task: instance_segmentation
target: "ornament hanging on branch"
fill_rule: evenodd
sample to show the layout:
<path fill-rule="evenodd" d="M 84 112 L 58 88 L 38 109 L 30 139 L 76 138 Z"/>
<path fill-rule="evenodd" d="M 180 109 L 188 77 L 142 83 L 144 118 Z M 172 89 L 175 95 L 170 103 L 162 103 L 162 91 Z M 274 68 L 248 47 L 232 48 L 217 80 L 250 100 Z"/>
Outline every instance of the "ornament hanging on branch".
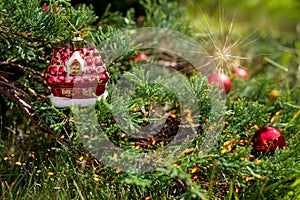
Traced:
<path fill-rule="evenodd" d="M 52 58 L 44 74 L 44 77 L 51 88 L 51 100 L 55 107 L 67 107 L 73 104 L 79 104 L 82 106 L 87 106 L 95 103 L 96 98 L 101 99 L 107 97 L 106 85 L 109 78 L 109 74 L 101 56 L 96 48 L 84 48 L 84 40 L 77 34 L 71 41 L 71 48 L 60 48 L 54 49 Z"/>

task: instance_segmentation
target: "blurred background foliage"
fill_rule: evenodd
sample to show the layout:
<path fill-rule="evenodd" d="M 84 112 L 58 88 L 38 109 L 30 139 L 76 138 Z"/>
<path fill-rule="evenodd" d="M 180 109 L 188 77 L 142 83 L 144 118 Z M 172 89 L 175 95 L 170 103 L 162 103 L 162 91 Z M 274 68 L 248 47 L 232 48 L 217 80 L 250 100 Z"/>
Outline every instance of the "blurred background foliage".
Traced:
<path fill-rule="evenodd" d="M 152 11 L 153 16 L 147 18 L 145 23 L 146 10 L 139 0 L 103 0 L 99 1 L 95 0 L 72 0 L 72 5 L 83 4 L 93 5 L 96 15 L 99 15 L 99 21 L 103 23 L 104 18 L 113 18 L 105 15 L 108 8 L 111 13 L 115 12 L 125 16 L 134 15 L 136 21 L 144 20 L 143 26 L 149 26 L 158 25 L 160 21 L 174 19 L 171 24 L 177 23 L 176 28 L 172 28 L 193 37 L 198 41 L 204 40 L 210 42 L 212 36 L 221 43 L 225 39 L 220 37 L 227 35 L 232 23 L 232 29 L 229 37 L 232 43 L 239 40 L 239 44 L 236 49 L 232 49 L 232 53 L 245 58 L 240 64 L 244 67 L 251 67 L 250 75 L 267 77 L 278 80 L 282 85 L 277 86 L 284 88 L 287 80 L 292 85 L 299 83 L 300 47 L 299 35 L 300 33 L 300 0 L 288 0 L 284 1 L 278 0 L 245 0 L 241 1 L 231 0 L 188 0 L 184 1 L 174 0 L 167 1 L 179 4 L 178 8 L 172 15 L 177 12 L 181 15 L 182 13 L 186 14 L 181 19 L 164 16 L 155 16 L 156 11 Z M 117 28 L 136 28 L 126 23 L 124 27 L 124 22 L 116 23 L 119 20 L 123 20 L 123 18 L 116 17 L 115 23 Z M 186 19 L 186 26 L 193 26 L 191 31 L 183 24 Z M 170 11 L 163 10 L 156 13 L 170 13 Z M 152 1 L 162 3 L 165 1 Z M 150 6 L 159 7 L 149 3 Z M 112 20 L 107 23 L 112 25 Z M 98 23 L 99 27 L 104 24 Z M 134 21 L 129 24 L 135 24 Z"/>
<path fill-rule="evenodd" d="M 252 26 L 262 30 L 269 31 L 276 35 L 284 33 L 293 34 L 299 33 L 300 25 L 300 17 L 299 13 L 300 5 L 300 1 L 296 0 L 288 0 L 284 1 L 278 0 L 266 0 L 262 1 L 258 0 L 242 0 L 244 1 L 226 0 L 221 1 L 215 0 L 210 1 L 208 0 L 187 0 L 186 3 L 190 12 L 191 17 L 195 18 L 199 18 L 199 14 L 202 15 L 201 11 L 218 22 L 219 18 L 218 20 L 220 4 L 224 13 L 224 18 L 228 20 L 232 20 L 232 18 L 235 18 L 235 22 L 240 29 L 244 30 Z M 198 20 L 193 21 L 197 22 Z"/>
<path fill-rule="evenodd" d="M 187 0 L 185 1 L 173 0 L 173 2 L 178 2 L 182 7 L 187 7 L 191 22 L 197 25 L 201 28 L 201 24 L 204 16 L 217 23 L 219 23 L 220 8 L 224 14 L 224 20 L 230 21 L 235 17 L 235 23 L 240 30 L 245 30 L 252 26 L 265 31 L 269 31 L 276 35 L 285 33 L 286 34 L 299 34 L 300 30 L 300 17 L 299 13 L 300 7 L 300 0 L 263 0 L 265 1 L 257 0 L 245 0 L 241 1 L 231 0 Z M 93 4 L 96 14 L 101 17 L 109 4 L 111 5 L 110 10 L 123 12 L 125 14 L 129 8 L 134 8 L 137 16 L 145 14 L 143 8 L 139 3 L 139 0 L 100 0 L 102 1 L 94 0 L 71 0 L 72 4 L 74 5 L 82 3 L 89 4 Z"/>

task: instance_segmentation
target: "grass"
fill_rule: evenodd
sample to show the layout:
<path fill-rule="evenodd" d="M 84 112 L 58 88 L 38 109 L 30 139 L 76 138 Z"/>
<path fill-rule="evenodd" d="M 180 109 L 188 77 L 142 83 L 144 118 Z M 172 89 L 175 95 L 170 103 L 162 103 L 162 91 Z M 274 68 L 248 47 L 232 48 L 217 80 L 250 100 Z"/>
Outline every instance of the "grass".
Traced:
<path fill-rule="evenodd" d="M 132 174 L 100 164 L 99 166 L 91 159 L 89 154 L 79 155 L 72 152 L 68 149 L 57 144 L 54 136 L 45 135 L 26 119 L 19 118 L 20 114 L 17 107 L 10 110 L 12 120 L 20 123 L 12 125 L 1 134 L 0 153 L 1 190 L 0 195 L 1 199 L 149 199 L 255 199 L 296 199 L 300 197 L 299 154 L 299 112 L 292 103 L 283 104 L 281 100 L 268 107 L 264 104 L 257 102 L 268 98 L 266 93 L 258 96 L 256 101 L 236 97 L 234 92 L 229 98 L 226 119 L 227 124 L 223 131 L 219 143 L 209 155 L 202 157 L 196 149 L 182 155 L 176 160 L 172 160 L 163 168 L 144 174 Z M 287 142 L 288 148 L 276 151 L 274 155 L 264 154 L 255 154 L 252 150 L 249 142 L 252 134 L 255 130 L 255 125 L 260 127 L 266 124 L 279 127 L 284 131 Z M 248 82 L 240 79 L 234 79 L 235 87 L 262 87 L 256 82 L 252 85 Z M 268 122 L 279 109 L 283 109 L 272 122 Z M 272 90 L 272 84 L 265 83 L 266 91 Z M 292 98 L 281 95 L 283 100 Z M 235 120 L 235 115 L 240 117 Z"/>

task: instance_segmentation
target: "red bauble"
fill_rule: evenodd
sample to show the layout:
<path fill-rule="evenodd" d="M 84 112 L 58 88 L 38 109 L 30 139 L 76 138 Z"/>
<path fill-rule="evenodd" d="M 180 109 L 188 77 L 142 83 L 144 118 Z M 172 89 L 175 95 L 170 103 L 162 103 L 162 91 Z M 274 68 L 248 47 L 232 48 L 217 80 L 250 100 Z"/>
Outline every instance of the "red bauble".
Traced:
<path fill-rule="evenodd" d="M 226 94 L 229 93 L 232 84 L 230 78 L 226 74 L 218 72 L 214 73 L 212 73 L 208 78 L 208 82 L 211 83 L 215 83 L 219 84 L 220 87 L 218 88 L 223 89 L 224 87 Z"/>
<path fill-rule="evenodd" d="M 238 69 L 233 70 L 233 74 L 237 76 L 238 77 L 240 77 L 246 79 L 248 78 L 248 73 L 245 69 L 241 68 L 236 68 Z"/>
<path fill-rule="evenodd" d="M 270 151 L 268 152 L 273 152 L 275 151 L 277 147 L 282 148 L 285 146 L 285 139 L 282 133 L 277 129 L 273 127 L 265 127 L 260 129 L 259 129 L 254 136 L 253 141 L 253 147 L 256 151 L 261 152 L 265 152 Z"/>
<path fill-rule="evenodd" d="M 148 56 L 144 53 L 140 53 L 140 52 L 133 58 L 132 58 L 128 60 L 132 62 L 137 61 L 143 61 L 148 59 Z"/>

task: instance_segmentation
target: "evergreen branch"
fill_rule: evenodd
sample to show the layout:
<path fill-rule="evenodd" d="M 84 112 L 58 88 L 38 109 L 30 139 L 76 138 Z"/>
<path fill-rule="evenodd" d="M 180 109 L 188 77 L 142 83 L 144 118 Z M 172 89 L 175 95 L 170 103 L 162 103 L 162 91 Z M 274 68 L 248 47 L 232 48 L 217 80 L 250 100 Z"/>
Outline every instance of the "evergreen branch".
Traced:
<path fill-rule="evenodd" d="M 0 66 L 2 65 L 6 66 L 9 65 L 16 68 L 22 72 L 25 72 L 31 70 L 31 68 L 23 66 L 23 65 L 15 63 L 14 62 L 16 59 L 12 60 L 8 60 L 3 62 L 4 61 L 0 61 Z"/>
<path fill-rule="evenodd" d="M 1 81 L 0 82 L 0 87 L 1 85 L 4 86 L 9 87 L 17 91 L 18 91 L 23 94 L 23 95 L 28 97 L 29 96 L 26 92 L 15 86 L 14 85 L 14 84 L 9 83 Z"/>
<path fill-rule="evenodd" d="M 11 87 L 15 89 L 15 87 L 7 83 L 0 81 L 0 93 L 6 96 L 13 102 L 17 104 L 28 116 L 32 116 L 33 110 L 31 106 L 18 96 L 15 90 L 7 89 L 7 86 Z M 17 87 L 16 89 L 18 89 Z"/>
<path fill-rule="evenodd" d="M 171 179 L 173 179 L 173 181 L 174 181 L 185 191 L 187 191 L 187 187 L 186 183 L 185 183 L 181 180 L 176 177 L 175 177 Z"/>
<path fill-rule="evenodd" d="M 0 94 L 4 95 L 9 98 L 12 102 L 16 103 L 27 116 L 32 120 L 34 124 L 38 126 L 40 130 L 44 131 L 44 132 L 54 136 L 58 135 L 57 134 L 57 133 L 44 123 L 41 123 L 42 119 L 41 121 L 39 114 L 36 114 L 36 110 L 17 94 L 15 89 L 20 90 L 20 89 L 15 87 L 11 84 L 0 81 Z M 65 146 L 68 148 L 73 152 L 77 154 L 83 155 L 85 153 L 75 148 L 68 142 L 65 139 L 61 138 L 56 138 L 56 139 L 60 145 Z M 6 88 L 8 87 L 12 88 L 10 89 Z"/>
<path fill-rule="evenodd" d="M 39 71 L 32 69 L 34 68 L 27 67 L 17 63 L 14 62 L 16 62 L 18 58 L 14 58 L 16 59 L 9 59 L 5 61 L 0 61 L 0 66 L 10 66 L 16 69 L 20 72 L 24 74 L 27 72 L 29 72 L 29 75 L 35 80 L 39 83 L 43 84 L 46 88 L 49 87 L 43 77 L 43 73 Z M 0 76 L 2 80 L 6 81 L 4 82 L 9 82 L 7 78 L 10 76 L 12 76 L 16 74 L 12 72 L 9 72 L 5 71 L 6 75 L 7 75 L 5 79 L 3 76 Z M 15 71 L 14 69 L 13 71 Z"/>
<path fill-rule="evenodd" d="M 12 31 L 9 27 L 4 26 L 0 26 L 0 33 L 7 38 L 10 38 L 12 34 L 13 35 L 17 37 L 20 37 L 26 39 L 31 41 L 29 42 L 44 42 L 46 41 L 42 38 L 37 37 L 33 37 L 32 33 L 26 33 L 20 32 L 20 33 Z M 7 29 L 7 32 L 2 31 L 3 28 Z M 7 35 L 8 33 L 9 35 L 9 36 Z M 30 45 L 30 43 L 27 44 Z"/>

